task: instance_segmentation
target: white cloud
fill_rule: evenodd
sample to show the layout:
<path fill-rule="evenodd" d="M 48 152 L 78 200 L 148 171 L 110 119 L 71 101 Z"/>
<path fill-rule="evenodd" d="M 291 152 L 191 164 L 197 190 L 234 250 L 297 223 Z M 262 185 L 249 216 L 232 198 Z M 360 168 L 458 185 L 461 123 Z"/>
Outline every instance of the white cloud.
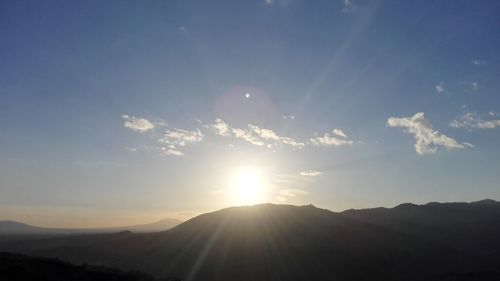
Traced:
<path fill-rule="evenodd" d="M 463 143 L 459 143 L 455 140 L 437 131 L 433 130 L 431 123 L 424 117 L 424 113 L 420 112 L 410 117 L 401 117 L 403 118 L 392 117 L 388 119 L 387 124 L 390 127 L 399 127 L 403 128 L 408 132 L 415 135 L 414 136 L 416 140 L 415 147 L 416 153 L 422 155 L 424 154 L 435 153 L 439 146 L 445 147 L 447 149 L 462 148 L 466 147 Z"/>
<path fill-rule="evenodd" d="M 123 126 L 132 130 L 136 132 L 143 133 L 151 130 L 155 128 L 154 124 L 148 120 L 144 118 L 139 118 L 134 116 L 130 116 L 125 114 L 121 116 L 124 121 Z"/>
<path fill-rule="evenodd" d="M 458 128 L 464 128 L 468 130 L 477 129 L 492 129 L 500 127 L 500 119 L 484 120 L 478 115 L 474 113 L 470 112 L 465 112 L 459 119 L 453 120 L 450 124 L 451 127 Z M 489 112 L 490 117 L 495 117 L 495 112 Z"/>
<path fill-rule="evenodd" d="M 234 137 L 248 142 L 254 145 L 260 146 L 264 146 L 265 144 L 264 142 L 255 137 L 248 131 L 243 129 L 237 128 L 233 128 L 232 131 Z"/>
<path fill-rule="evenodd" d="M 292 138 L 280 136 L 271 129 L 261 128 L 258 126 L 250 124 L 245 128 L 233 128 L 221 119 L 216 119 L 215 123 L 204 126 L 210 129 L 215 132 L 216 135 L 226 137 L 231 137 L 243 140 L 257 146 L 265 146 L 270 147 L 278 145 L 286 145 L 299 148 L 303 147 L 305 144 L 296 140 Z"/>
<path fill-rule="evenodd" d="M 342 12 L 345 13 L 354 12 L 357 8 L 357 6 L 352 3 L 352 0 L 343 0 L 343 5 Z"/>
<path fill-rule="evenodd" d="M 184 146 L 188 144 L 202 141 L 204 137 L 203 133 L 198 129 L 191 131 L 184 130 L 180 129 L 174 129 L 172 130 L 167 130 L 163 136 L 163 137 L 159 139 L 160 143 L 173 145 L 178 146 Z"/>
<path fill-rule="evenodd" d="M 284 115 L 282 118 L 286 120 L 294 120 L 297 118 L 293 115 Z"/>
<path fill-rule="evenodd" d="M 350 140 L 346 140 L 347 137 L 343 131 L 339 129 L 333 129 L 332 131 L 332 135 L 328 133 L 324 133 L 323 136 L 316 136 L 312 138 L 310 138 L 310 142 L 312 145 L 321 146 L 333 146 L 352 145 L 354 142 Z"/>
<path fill-rule="evenodd" d="M 163 147 L 161 149 L 163 154 L 165 155 L 172 156 L 182 156 L 185 154 L 181 151 L 174 149 L 176 148 L 171 148 Z"/>
<path fill-rule="evenodd" d="M 154 148 L 161 150 L 163 155 L 170 155 L 181 156 L 185 154 L 180 148 L 192 144 L 202 142 L 205 138 L 205 133 L 220 137 L 238 139 L 249 143 L 256 146 L 260 146 L 272 149 L 279 147 L 303 148 L 307 146 L 336 146 L 353 144 L 353 141 L 348 140 L 346 135 L 341 129 L 333 129 L 331 133 L 326 133 L 321 136 L 317 134 L 312 138 L 305 142 L 289 137 L 282 136 L 270 129 L 266 128 L 262 128 L 256 125 L 250 124 L 243 128 L 232 127 L 222 119 L 216 119 L 212 124 L 204 124 L 198 119 L 199 127 L 192 130 L 186 130 L 178 128 L 168 128 L 166 122 L 160 120 L 153 123 L 146 119 L 127 115 L 123 115 L 124 122 L 124 126 L 138 132 L 143 133 L 155 129 L 156 134 L 149 134 L 161 145 Z M 158 134 L 161 127 L 164 133 Z M 229 144 L 230 147 L 235 147 L 235 144 Z M 135 152 L 136 150 L 128 149 Z"/>
<path fill-rule="evenodd" d="M 332 133 L 333 131 L 333 135 L 334 134 L 338 136 L 340 136 L 344 138 L 347 138 L 346 134 L 341 130 L 339 129 L 333 129 Z"/>
<path fill-rule="evenodd" d="M 191 131 L 180 129 L 175 128 L 171 130 L 166 130 L 163 136 L 158 139 L 159 143 L 165 145 L 161 147 L 161 149 L 163 154 L 166 155 L 177 156 L 181 156 L 185 154 L 177 148 L 179 147 L 183 147 L 187 145 L 196 143 L 201 142 L 204 138 L 204 134 L 198 129 Z"/>
<path fill-rule="evenodd" d="M 323 172 L 312 170 L 305 170 L 307 171 L 303 171 L 299 173 L 299 175 L 304 176 L 312 176 L 312 177 L 321 175 L 322 173 Z"/>
<path fill-rule="evenodd" d="M 479 86 L 478 82 L 471 82 L 470 84 L 472 91 L 477 91 L 477 90 Z"/>
<path fill-rule="evenodd" d="M 269 6 L 277 5 L 286 7 L 287 6 L 290 4 L 291 0 L 265 0 L 264 3 Z"/>
<path fill-rule="evenodd" d="M 472 59 L 472 63 L 475 65 L 482 65 L 486 64 L 486 61 L 479 59 Z"/>
<path fill-rule="evenodd" d="M 444 89 L 444 84 L 443 82 L 439 82 L 435 87 L 435 89 L 437 92 L 438 93 L 442 93 L 446 91 L 445 87 Z"/>
<path fill-rule="evenodd" d="M 230 134 L 230 128 L 228 124 L 226 123 L 221 119 L 216 119 L 214 124 L 211 124 L 205 127 L 211 128 L 215 130 L 216 135 L 223 136 L 229 136 Z"/>

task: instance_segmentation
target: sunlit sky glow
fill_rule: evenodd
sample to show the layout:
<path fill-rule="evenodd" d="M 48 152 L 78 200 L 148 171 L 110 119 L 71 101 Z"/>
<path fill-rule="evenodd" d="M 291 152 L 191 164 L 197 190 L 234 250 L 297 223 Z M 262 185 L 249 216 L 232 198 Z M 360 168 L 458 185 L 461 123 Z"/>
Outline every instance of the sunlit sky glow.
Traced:
<path fill-rule="evenodd" d="M 500 199 L 500 70 L 499 1 L 343 1 L 266 0 L 236 1 L 172 1 L 3 1 L 0 5 L 0 198 L 0 219 L 13 219 L 46 226 L 97 226 L 142 223 L 169 217 L 185 219 L 197 214 L 234 205 L 261 203 L 311 204 L 334 210 L 394 205 L 404 202 L 469 201 L 487 198 Z"/>

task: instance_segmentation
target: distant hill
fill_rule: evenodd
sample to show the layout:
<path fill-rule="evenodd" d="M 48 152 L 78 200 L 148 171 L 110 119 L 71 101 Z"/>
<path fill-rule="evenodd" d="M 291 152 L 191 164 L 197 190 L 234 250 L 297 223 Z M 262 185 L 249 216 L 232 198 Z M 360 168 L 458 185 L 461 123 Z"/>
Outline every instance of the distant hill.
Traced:
<path fill-rule="evenodd" d="M 15 281 L 58 281 L 62 280 L 81 281 L 153 281 L 152 277 L 139 272 L 125 272 L 104 267 L 94 267 L 85 265 L 79 266 L 53 259 L 37 257 L 31 257 L 23 255 L 8 253 L 0 253 L 0 275 L 2 280 Z"/>
<path fill-rule="evenodd" d="M 124 231 L 128 231 L 140 233 L 145 232 L 155 232 L 167 230 L 181 223 L 179 220 L 167 218 L 159 221 L 148 224 L 128 226 L 118 227 L 96 228 L 45 228 L 13 221 L 0 221 L 0 235 L 36 235 L 59 234 L 72 234 L 95 233 L 110 233 Z"/>
<path fill-rule="evenodd" d="M 403 204 L 394 208 L 382 208 L 348 211 L 337 213 L 311 206 L 299 206 L 264 204 L 247 207 L 235 207 L 201 215 L 164 232 L 136 234 L 131 232 L 85 235 L 56 238 L 37 239 L 0 244 L 0 249 L 28 254 L 56 257 L 76 263 L 87 262 L 141 270 L 160 278 L 178 278 L 182 280 L 307 280 L 407 280 L 497 280 L 500 269 L 500 203 L 491 200 L 468 203 L 430 203 L 425 205 Z"/>

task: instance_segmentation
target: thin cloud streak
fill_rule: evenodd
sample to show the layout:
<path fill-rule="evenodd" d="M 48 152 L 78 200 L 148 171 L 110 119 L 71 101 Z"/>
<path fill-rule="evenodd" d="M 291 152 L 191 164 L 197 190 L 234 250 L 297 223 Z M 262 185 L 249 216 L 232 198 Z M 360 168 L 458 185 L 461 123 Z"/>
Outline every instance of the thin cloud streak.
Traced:
<path fill-rule="evenodd" d="M 471 112 L 466 112 L 459 118 L 450 122 L 450 126 L 454 128 L 464 128 L 468 130 L 477 129 L 494 129 L 500 126 L 500 119 L 496 119 L 486 120 L 482 119 L 479 115 Z M 488 114 L 493 117 L 497 115 L 493 111 Z"/>
<path fill-rule="evenodd" d="M 322 172 L 313 170 L 307 170 L 305 171 L 301 171 L 299 174 L 299 175 L 304 176 L 308 176 L 313 177 L 318 176 L 322 174 Z"/>
<path fill-rule="evenodd" d="M 351 145 L 355 142 L 348 140 L 346 135 L 342 130 L 338 129 L 333 129 L 331 134 L 329 133 L 325 133 L 321 136 L 316 136 L 312 138 L 310 138 L 310 144 L 317 146 L 329 147 L 330 146 L 338 146 Z"/>

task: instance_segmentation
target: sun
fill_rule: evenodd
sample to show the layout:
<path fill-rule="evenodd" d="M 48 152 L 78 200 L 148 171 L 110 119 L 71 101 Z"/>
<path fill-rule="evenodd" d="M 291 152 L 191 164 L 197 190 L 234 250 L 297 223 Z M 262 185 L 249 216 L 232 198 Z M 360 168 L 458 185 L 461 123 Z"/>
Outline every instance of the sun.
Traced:
<path fill-rule="evenodd" d="M 244 168 L 240 168 L 235 170 L 231 176 L 230 183 L 231 194 L 232 198 L 231 201 L 238 205 L 249 205 L 253 204 L 260 203 L 264 200 L 264 193 L 265 181 L 263 172 L 259 168 L 246 167 Z"/>

